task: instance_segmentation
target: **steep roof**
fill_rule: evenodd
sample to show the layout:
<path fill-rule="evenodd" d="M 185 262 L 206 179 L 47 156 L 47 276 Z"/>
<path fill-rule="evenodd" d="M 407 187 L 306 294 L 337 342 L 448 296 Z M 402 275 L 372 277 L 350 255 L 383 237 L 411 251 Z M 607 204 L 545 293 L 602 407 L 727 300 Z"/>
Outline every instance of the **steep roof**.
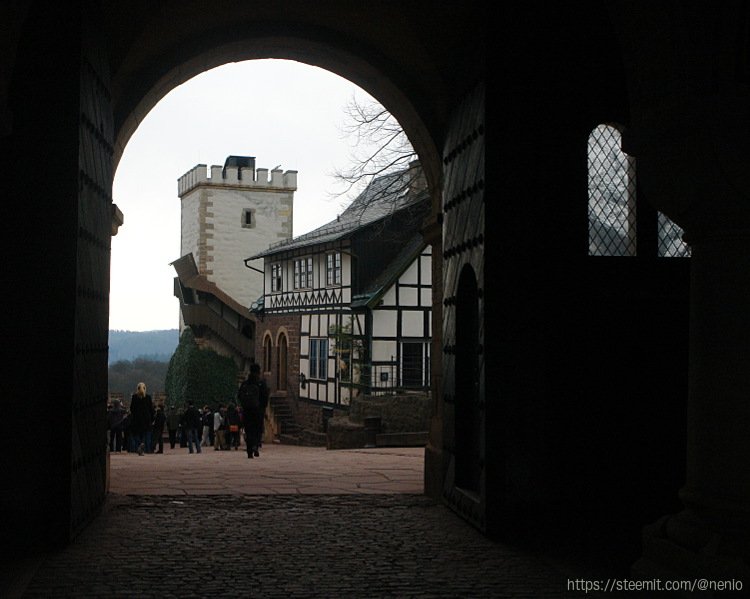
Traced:
<path fill-rule="evenodd" d="M 312 231 L 288 240 L 284 240 L 273 245 L 248 259 L 256 259 L 295 249 L 337 240 L 348 236 L 357 231 L 425 198 L 427 192 L 409 193 L 409 169 L 374 178 L 367 187 L 338 218 Z"/>
<path fill-rule="evenodd" d="M 373 307 L 386 291 L 395 283 L 398 278 L 408 267 L 415 258 L 420 255 L 422 251 L 427 245 L 421 234 L 417 233 L 406 244 L 403 248 L 395 257 L 368 286 L 364 292 L 353 296 L 351 306 L 353 308 L 368 306 Z"/>

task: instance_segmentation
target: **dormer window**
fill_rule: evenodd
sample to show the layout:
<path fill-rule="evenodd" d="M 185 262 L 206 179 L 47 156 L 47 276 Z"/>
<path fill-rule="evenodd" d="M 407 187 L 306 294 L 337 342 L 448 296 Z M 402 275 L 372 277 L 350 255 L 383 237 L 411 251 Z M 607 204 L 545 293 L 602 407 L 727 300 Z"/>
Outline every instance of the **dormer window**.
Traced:
<path fill-rule="evenodd" d="M 341 252 L 334 252 L 327 254 L 327 280 L 326 282 L 328 286 L 339 285 L 341 284 Z"/>
<path fill-rule="evenodd" d="M 311 256 L 306 258 L 298 259 L 294 261 L 294 289 L 300 289 L 311 288 L 313 285 L 313 261 Z"/>
<path fill-rule="evenodd" d="M 271 265 L 271 292 L 279 292 L 283 290 L 282 281 L 282 267 L 281 263 L 275 263 Z"/>

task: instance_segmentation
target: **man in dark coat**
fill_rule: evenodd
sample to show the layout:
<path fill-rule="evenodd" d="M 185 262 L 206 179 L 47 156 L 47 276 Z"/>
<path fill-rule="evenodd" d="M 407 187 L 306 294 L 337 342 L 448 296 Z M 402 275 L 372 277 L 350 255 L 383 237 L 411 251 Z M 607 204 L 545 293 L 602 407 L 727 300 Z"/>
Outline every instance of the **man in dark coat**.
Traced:
<path fill-rule="evenodd" d="M 193 443 L 195 443 L 197 453 L 201 453 L 201 448 L 200 431 L 202 427 L 202 419 L 199 411 L 194 405 L 194 401 L 189 401 L 188 406 L 183 415 L 183 430 L 187 435 L 187 443 L 190 454 L 194 453 L 193 448 Z"/>
<path fill-rule="evenodd" d="M 153 447 L 152 452 L 158 447 L 157 453 L 163 453 L 163 435 L 166 418 L 162 404 L 157 407 L 154 419 L 152 435 L 153 441 Z"/>
<path fill-rule="evenodd" d="M 121 452 L 123 445 L 123 441 L 124 423 L 127 411 L 122 406 L 119 399 L 114 399 L 112 403 L 112 409 L 108 411 L 108 423 L 110 431 L 110 452 Z"/>
<path fill-rule="evenodd" d="M 130 411 L 131 419 L 131 431 L 134 437 L 137 450 L 140 456 L 149 449 L 152 425 L 154 417 L 154 408 L 151 396 L 146 393 L 146 387 L 145 383 L 141 382 L 137 386 L 136 391 L 131 397 Z"/>
<path fill-rule="evenodd" d="M 242 407 L 248 458 L 259 457 L 259 447 L 261 440 L 265 407 L 267 403 L 267 387 L 260 377 L 260 366 L 254 362 L 250 368 L 250 372 L 247 378 L 241 385 L 238 391 L 238 401 Z"/>

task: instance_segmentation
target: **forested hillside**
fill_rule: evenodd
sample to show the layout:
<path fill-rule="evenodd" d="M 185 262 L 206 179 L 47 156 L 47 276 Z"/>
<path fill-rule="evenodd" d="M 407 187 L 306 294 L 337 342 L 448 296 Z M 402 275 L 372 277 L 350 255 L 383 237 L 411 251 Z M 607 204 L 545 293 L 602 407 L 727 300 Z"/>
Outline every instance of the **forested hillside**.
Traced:
<path fill-rule="evenodd" d="M 179 342 L 179 333 L 178 329 L 137 332 L 133 331 L 109 330 L 109 364 L 124 360 L 133 360 L 141 357 L 160 362 L 169 362 Z"/>
<path fill-rule="evenodd" d="M 109 365 L 109 392 L 122 392 L 127 399 L 135 391 L 136 386 L 140 381 L 145 383 L 149 394 L 164 391 L 168 361 L 158 361 L 142 358 L 138 358 L 132 361 L 122 360 Z"/>

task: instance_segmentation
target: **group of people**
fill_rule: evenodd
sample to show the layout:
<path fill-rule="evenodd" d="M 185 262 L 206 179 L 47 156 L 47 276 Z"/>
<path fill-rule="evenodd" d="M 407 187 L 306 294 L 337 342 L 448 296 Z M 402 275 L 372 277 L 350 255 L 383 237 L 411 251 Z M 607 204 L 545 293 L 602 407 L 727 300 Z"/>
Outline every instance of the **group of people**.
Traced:
<path fill-rule="evenodd" d="M 137 385 L 135 393 L 131 397 L 130 410 L 126 409 L 117 398 L 108 407 L 107 415 L 109 436 L 109 447 L 111 452 L 119 452 L 123 451 L 136 452 L 140 455 L 147 453 L 163 453 L 163 433 L 166 420 L 163 405 L 155 406 L 150 395 L 146 393 L 146 384 L 142 382 Z"/>
<path fill-rule="evenodd" d="M 111 452 L 131 451 L 142 455 L 146 453 L 163 453 L 163 438 L 165 425 L 168 432 L 170 446 L 173 450 L 179 437 L 181 447 L 187 447 L 190 453 L 201 453 L 201 447 L 213 446 L 215 450 L 239 450 L 243 434 L 248 458 L 258 457 L 263 438 L 265 414 L 269 397 L 268 387 L 260 375 L 260 366 L 253 363 L 247 378 L 240 386 L 237 393 L 237 403 L 222 404 L 214 412 L 206 405 L 200 411 L 191 400 L 183 411 L 178 411 L 173 404 L 166 415 L 162 404 L 154 406 L 151 396 L 146 393 L 146 385 L 140 382 L 131 398 L 129 412 L 116 398 L 108 408 L 109 447 Z"/>

